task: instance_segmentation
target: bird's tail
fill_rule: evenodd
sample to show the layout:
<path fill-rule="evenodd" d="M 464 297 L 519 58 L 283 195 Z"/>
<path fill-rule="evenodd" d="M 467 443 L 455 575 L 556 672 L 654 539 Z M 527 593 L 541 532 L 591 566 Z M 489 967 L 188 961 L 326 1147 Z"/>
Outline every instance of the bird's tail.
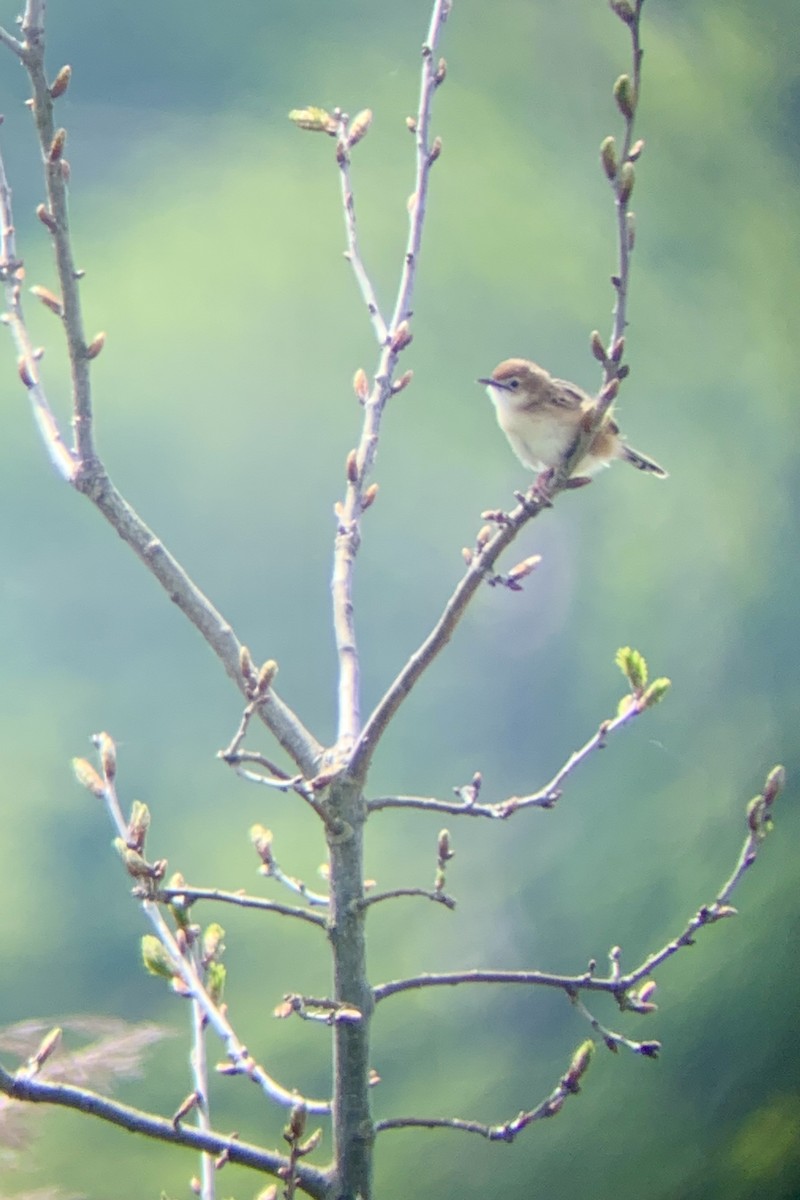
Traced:
<path fill-rule="evenodd" d="M 623 443 L 620 456 L 625 461 L 640 470 L 652 473 L 657 477 L 662 478 L 668 478 L 668 472 L 653 460 L 640 453 L 627 444 Z"/>

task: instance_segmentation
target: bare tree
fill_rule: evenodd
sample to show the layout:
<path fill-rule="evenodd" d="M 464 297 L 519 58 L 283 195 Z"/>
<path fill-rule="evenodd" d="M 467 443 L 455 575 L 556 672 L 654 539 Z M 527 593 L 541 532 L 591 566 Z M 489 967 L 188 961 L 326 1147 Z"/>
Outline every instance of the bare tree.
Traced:
<path fill-rule="evenodd" d="M 33 1025 L 6 1034 L 2 1049 L 25 1060 L 17 1069 L 0 1067 L 6 1121 L 18 1116 L 21 1102 L 66 1106 L 144 1135 L 199 1151 L 201 1165 L 192 1187 L 205 1200 L 212 1200 L 220 1167 L 237 1162 L 280 1181 L 260 1194 L 291 1197 L 300 1191 L 323 1200 L 372 1196 L 372 1161 L 376 1137 L 392 1129 L 440 1127 L 507 1143 L 538 1120 L 555 1115 L 579 1090 L 597 1044 L 654 1059 L 661 1048 L 655 1039 L 635 1039 L 603 1025 L 589 1007 L 598 992 L 613 996 L 623 1013 L 652 1014 L 655 971 L 706 927 L 735 913 L 731 895 L 755 859 L 785 776 L 776 766 L 747 808 L 745 842 L 731 873 L 716 895 L 661 949 L 624 971 L 617 946 L 603 970 L 594 961 L 572 974 L 514 969 L 429 973 L 373 984 L 366 969 L 366 922 L 373 906 L 412 895 L 453 910 L 446 873 L 453 851 L 448 829 L 438 835 L 433 884 L 378 892 L 364 879 L 364 841 L 368 820 L 379 811 L 402 808 L 454 817 L 525 820 L 522 810 L 554 808 L 573 773 L 614 735 L 664 698 L 670 680 L 650 677 L 643 655 L 626 646 L 616 655 L 627 689 L 618 707 L 546 783 L 522 796 L 483 800 L 480 773 L 454 789 L 454 797 L 370 794 L 369 773 L 375 751 L 401 705 L 452 637 L 474 595 L 485 585 L 519 591 L 539 560 L 530 556 L 501 573 L 497 563 L 524 527 L 547 512 L 562 492 L 589 482 L 575 471 L 610 426 L 612 405 L 627 374 L 626 335 L 634 220 L 631 204 L 643 143 L 634 132 L 641 85 L 640 0 L 612 0 L 611 8 L 630 36 L 630 66 L 613 87 L 623 132 L 603 140 L 600 157 L 616 211 L 618 267 L 613 278 L 614 316 L 608 337 L 592 332 L 591 349 L 603 372 L 598 395 L 589 403 L 580 397 L 574 438 L 511 510 L 485 511 L 474 545 L 463 550 L 464 572 L 427 634 L 366 717 L 361 713 L 360 656 L 352 589 L 366 514 L 378 495 L 372 471 L 388 404 L 413 381 L 401 363 L 412 338 L 414 298 L 430 182 L 443 145 L 432 133 L 433 102 L 448 73 L 440 48 L 452 0 L 435 0 L 423 48 L 418 112 L 407 121 L 414 145 L 415 178 L 408 208 L 408 234 L 392 310 L 383 310 L 361 253 L 351 171 L 353 151 L 370 131 L 371 114 L 309 107 L 290 114 L 297 127 L 330 137 L 341 185 L 348 258 L 376 339 L 373 371 L 356 370 L 353 391 L 364 412 L 360 438 L 346 459 L 344 496 L 337 505 L 331 606 L 338 659 L 337 737 L 325 747 L 276 692 L 276 661 L 257 664 L 233 628 L 116 488 L 95 448 L 91 366 L 104 347 L 104 333 L 86 334 L 69 227 L 67 133 L 55 120 L 59 101 L 69 87 L 71 71 L 45 72 L 45 0 L 27 0 L 19 38 L 0 29 L 0 41 L 21 62 L 32 84 L 31 106 L 44 166 L 45 198 L 36 212 L 52 243 L 60 292 L 36 285 L 29 290 L 62 322 L 71 367 L 72 437 L 65 438 L 46 396 L 38 351 L 32 343 L 23 311 L 23 266 L 16 240 L 9 185 L 0 163 L 0 209 L 5 322 L 16 343 L 19 370 L 44 447 L 58 475 L 96 506 L 203 637 L 245 699 L 240 724 L 220 756 L 244 782 L 296 797 L 316 816 L 329 856 L 329 890 L 322 895 L 281 868 L 269 829 L 255 825 L 250 834 L 263 874 L 292 892 L 292 903 L 190 884 L 148 849 L 149 809 L 137 800 L 127 816 L 117 793 L 117 746 L 107 733 L 96 734 L 97 765 L 79 757 L 74 764 L 79 782 L 106 806 L 137 903 L 151 931 L 142 938 L 143 964 L 189 1003 L 192 1077 L 187 1095 L 169 1117 L 134 1109 L 87 1087 L 105 1075 L 127 1073 L 156 1031 L 97 1027 L 94 1057 L 59 1054 L 60 1030 Z M 376 1006 L 405 991 L 482 984 L 524 985 L 561 991 L 594 1034 L 575 1048 L 549 1092 L 518 1114 L 489 1125 L 466 1117 L 375 1117 L 371 1101 L 370 1029 Z M 224 930 L 215 922 L 202 927 L 193 920 L 196 906 L 211 903 L 243 907 L 311 925 L 327 936 L 334 980 L 329 997 L 288 994 L 277 1004 L 276 1015 L 323 1023 L 332 1031 L 332 1095 L 315 1099 L 279 1082 L 251 1053 L 225 1001 Z M 209 1032 L 222 1044 L 218 1073 L 255 1082 L 264 1100 L 287 1111 L 284 1149 L 260 1147 L 215 1129 L 206 1042 Z M 250 745 L 258 722 L 267 728 L 291 764 L 289 770 Z M 328 1165 L 314 1165 L 325 1135 L 307 1121 L 330 1116 L 332 1149 Z"/>

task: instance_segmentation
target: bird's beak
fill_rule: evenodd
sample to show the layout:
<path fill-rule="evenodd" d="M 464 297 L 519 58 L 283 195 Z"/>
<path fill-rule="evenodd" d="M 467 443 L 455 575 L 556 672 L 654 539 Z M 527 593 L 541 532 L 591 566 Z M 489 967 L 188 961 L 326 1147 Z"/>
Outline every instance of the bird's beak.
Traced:
<path fill-rule="evenodd" d="M 480 378 L 475 381 L 484 386 L 496 386 L 496 381 L 490 378 Z"/>

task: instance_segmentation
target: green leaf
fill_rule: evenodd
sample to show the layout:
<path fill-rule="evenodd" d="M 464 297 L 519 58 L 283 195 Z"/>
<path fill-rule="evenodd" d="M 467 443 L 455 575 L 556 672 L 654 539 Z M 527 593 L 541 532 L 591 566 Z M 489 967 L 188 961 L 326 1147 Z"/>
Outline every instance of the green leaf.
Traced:
<path fill-rule="evenodd" d="M 633 690 L 638 693 L 646 687 L 648 674 L 646 660 L 638 651 L 629 647 L 622 647 L 617 652 L 615 659 L 616 663 L 629 682 Z"/>
<path fill-rule="evenodd" d="M 151 974 L 169 979 L 173 978 L 175 974 L 175 968 L 169 955 L 159 939 L 154 935 L 144 935 L 141 940 L 142 960 L 147 971 Z"/>
<path fill-rule="evenodd" d="M 661 677 L 653 681 L 644 693 L 641 699 L 642 706 L 646 708 L 652 707 L 661 701 L 671 687 L 671 680 L 665 677 Z"/>
<path fill-rule="evenodd" d="M 215 1005 L 219 1005 L 222 1000 L 226 978 L 226 968 L 222 963 L 216 962 L 212 962 L 208 964 L 206 976 L 206 989 L 211 999 Z"/>
<path fill-rule="evenodd" d="M 334 117 L 323 108 L 312 106 L 302 109 L 292 109 L 288 115 L 290 120 L 301 129 L 316 132 L 324 132 L 332 136 L 338 132 L 338 124 Z"/>

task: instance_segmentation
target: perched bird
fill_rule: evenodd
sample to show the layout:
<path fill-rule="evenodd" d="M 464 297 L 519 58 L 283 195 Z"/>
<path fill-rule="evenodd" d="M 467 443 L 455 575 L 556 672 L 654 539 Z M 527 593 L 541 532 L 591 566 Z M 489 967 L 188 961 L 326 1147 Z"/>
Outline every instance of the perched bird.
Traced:
<path fill-rule="evenodd" d="M 526 467 L 536 471 L 543 471 L 556 466 L 579 436 L 583 419 L 595 403 L 584 391 L 571 383 L 555 378 L 532 361 L 515 358 L 500 362 L 490 377 L 477 380 L 485 386 L 496 411 L 497 420 L 515 454 Z M 638 469 L 666 479 L 668 473 L 654 461 L 630 447 L 623 438 L 615 421 L 608 415 L 576 468 L 581 474 L 591 474 L 615 459 L 626 461 Z"/>

